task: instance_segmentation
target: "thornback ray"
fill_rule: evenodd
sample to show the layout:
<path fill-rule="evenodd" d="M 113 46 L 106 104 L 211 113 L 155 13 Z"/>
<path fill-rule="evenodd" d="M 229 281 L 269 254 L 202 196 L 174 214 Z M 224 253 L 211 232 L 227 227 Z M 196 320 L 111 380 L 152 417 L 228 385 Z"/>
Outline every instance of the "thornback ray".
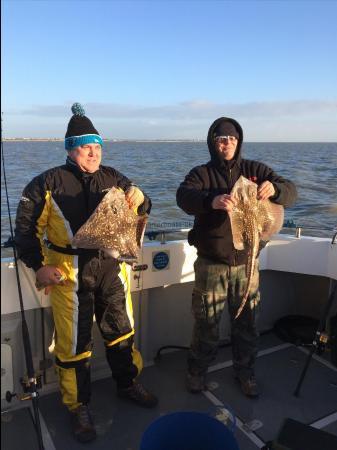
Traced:
<path fill-rule="evenodd" d="M 280 231 L 282 227 L 284 218 L 284 206 L 273 203 L 269 200 L 257 200 L 257 185 L 241 175 L 232 190 L 231 193 L 238 203 L 229 214 L 233 238 L 233 243 L 236 250 L 246 250 L 248 255 L 247 266 L 247 286 L 237 313 L 235 318 L 239 317 L 246 303 L 250 291 L 257 258 L 259 250 L 260 241 L 268 241 L 272 235 Z"/>
<path fill-rule="evenodd" d="M 120 260 L 135 261 L 138 257 L 140 248 L 142 244 L 148 215 L 138 216 L 126 201 L 124 192 L 116 188 L 112 187 L 102 200 L 89 218 L 76 233 L 72 240 L 72 245 L 78 248 L 95 249 L 101 249 L 113 257 Z"/>

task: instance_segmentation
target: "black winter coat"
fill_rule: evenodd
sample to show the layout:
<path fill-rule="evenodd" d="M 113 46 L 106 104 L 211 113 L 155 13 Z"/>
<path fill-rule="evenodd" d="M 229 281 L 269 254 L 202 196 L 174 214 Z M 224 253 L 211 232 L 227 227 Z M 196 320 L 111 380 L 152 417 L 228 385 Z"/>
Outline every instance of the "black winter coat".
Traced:
<path fill-rule="evenodd" d="M 50 169 L 34 178 L 25 188 L 18 206 L 16 218 L 15 240 L 19 258 L 28 266 L 36 271 L 44 264 L 43 243 L 44 234 L 54 244 L 61 247 L 68 247 L 71 243 L 71 239 L 79 229 L 89 218 L 108 191 L 113 187 L 118 187 L 125 191 L 133 184 L 129 179 L 115 169 L 111 167 L 101 165 L 95 173 L 86 173 L 80 170 L 78 166 L 68 158 L 66 164 L 61 166 Z M 144 203 L 138 207 L 138 214 L 150 213 L 151 201 L 144 193 L 145 198 Z"/>
<path fill-rule="evenodd" d="M 270 168 L 264 164 L 256 161 L 241 159 L 241 149 L 243 138 L 242 128 L 235 120 L 223 117 L 216 120 L 209 129 L 207 141 L 211 157 L 210 161 L 206 164 L 194 167 L 185 178 L 177 190 L 177 204 L 185 213 L 195 216 L 193 229 L 189 232 L 188 241 L 197 248 L 198 255 L 214 261 L 234 265 L 239 265 L 247 263 L 247 254 L 246 250 L 239 251 L 234 248 L 230 220 L 226 211 L 214 210 L 211 205 L 215 196 L 222 194 L 229 194 L 237 180 L 241 175 L 258 184 L 268 180 L 273 184 L 276 192 L 270 200 L 275 203 L 280 204 L 286 207 L 292 205 L 297 197 L 296 188 L 294 184 L 278 175 Z M 235 155 L 232 161 L 227 161 L 220 157 L 215 148 L 214 131 L 221 121 L 228 121 L 234 124 L 240 135 Z M 260 250 L 266 243 L 260 242 Z"/>

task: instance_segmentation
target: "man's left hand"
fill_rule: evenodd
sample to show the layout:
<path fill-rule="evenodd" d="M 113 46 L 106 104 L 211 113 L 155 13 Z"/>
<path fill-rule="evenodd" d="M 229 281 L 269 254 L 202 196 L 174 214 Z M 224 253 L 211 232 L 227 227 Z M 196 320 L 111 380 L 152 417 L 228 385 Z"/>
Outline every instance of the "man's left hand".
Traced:
<path fill-rule="evenodd" d="M 132 186 L 125 192 L 125 196 L 130 208 L 138 208 L 144 201 L 144 195 L 141 190 L 137 187 L 136 186 Z"/>
<path fill-rule="evenodd" d="M 275 195 L 276 192 L 274 187 L 272 183 L 269 181 L 265 181 L 258 187 L 257 194 L 257 198 L 260 200 L 265 200 Z"/>

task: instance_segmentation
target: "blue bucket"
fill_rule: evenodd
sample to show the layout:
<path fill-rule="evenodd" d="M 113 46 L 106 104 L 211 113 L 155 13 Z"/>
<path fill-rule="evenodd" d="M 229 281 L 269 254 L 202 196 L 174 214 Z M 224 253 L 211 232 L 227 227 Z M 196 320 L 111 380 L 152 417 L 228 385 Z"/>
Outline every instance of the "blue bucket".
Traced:
<path fill-rule="evenodd" d="M 145 430 L 141 441 L 140 450 L 240 450 L 232 432 L 222 423 L 216 419 L 204 413 L 194 412 L 176 412 L 158 418 Z"/>

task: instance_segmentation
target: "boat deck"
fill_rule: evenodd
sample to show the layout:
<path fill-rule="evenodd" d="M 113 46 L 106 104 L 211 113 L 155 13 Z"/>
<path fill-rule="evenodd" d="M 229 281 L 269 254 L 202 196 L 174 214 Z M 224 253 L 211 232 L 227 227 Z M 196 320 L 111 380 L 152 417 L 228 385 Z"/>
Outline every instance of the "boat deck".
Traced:
<path fill-rule="evenodd" d="M 184 383 L 186 364 L 186 351 L 162 352 L 160 359 L 155 365 L 145 368 L 139 379 L 159 397 L 159 404 L 156 408 L 148 410 L 136 406 L 117 397 L 115 385 L 109 377 L 92 382 L 92 398 L 91 407 L 98 434 L 96 441 L 85 445 L 93 450 L 138 450 L 143 432 L 155 419 L 170 412 L 183 411 L 194 411 L 205 412 L 214 416 L 223 408 L 233 413 L 236 418 L 234 434 L 241 450 L 255 450 L 263 447 L 266 442 L 276 438 L 285 418 L 291 418 L 303 423 L 325 431 L 335 436 L 337 441 L 337 368 L 330 364 L 327 354 L 313 357 L 302 386 L 300 395 L 297 399 L 293 394 L 306 359 L 305 350 L 280 341 L 272 332 L 261 336 L 260 351 L 256 366 L 256 373 L 262 393 L 259 399 L 250 399 L 243 396 L 233 378 L 230 346 L 220 348 L 215 364 L 210 368 L 207 380 L 209 389 L 201 394 L 191 394 L 186 391 Z M 71 436 L 68 414 L 61 404 L 59 391 L 40 396 L 40 408 L 45 450 L 83 449 L 83 444 L 77 443 Z M 1 443 L 4 450 L 33 449 L 38 448 L 31 418 L 28 401 L 27 407 L 3 413 L 1 426 L 2 432 Z"/>

